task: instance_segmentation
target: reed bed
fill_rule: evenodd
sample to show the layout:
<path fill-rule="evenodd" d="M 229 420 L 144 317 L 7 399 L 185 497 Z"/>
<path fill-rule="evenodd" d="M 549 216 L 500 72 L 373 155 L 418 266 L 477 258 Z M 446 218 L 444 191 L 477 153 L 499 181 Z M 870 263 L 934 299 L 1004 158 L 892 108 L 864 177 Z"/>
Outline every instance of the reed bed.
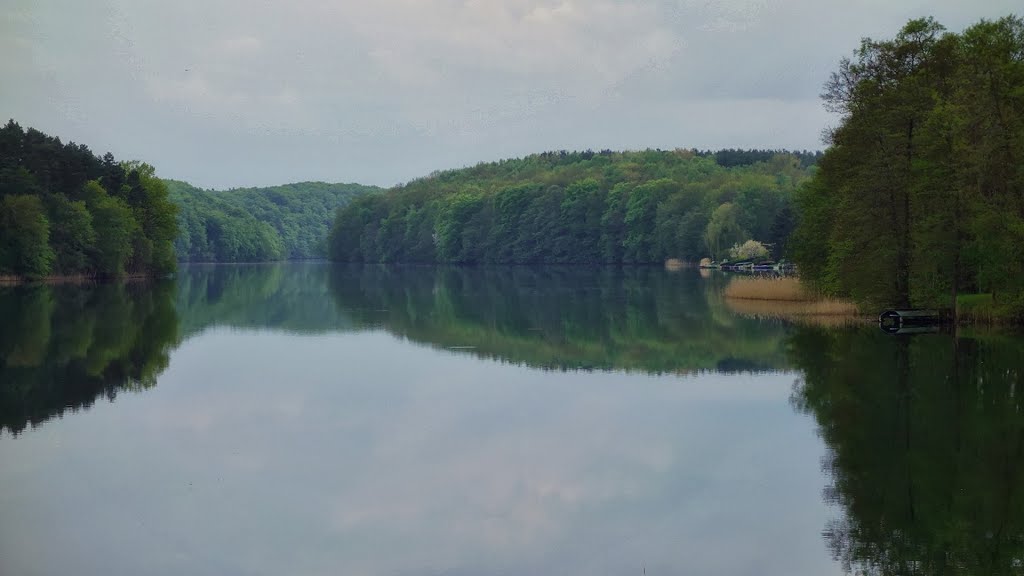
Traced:
<path fill-rule="evenodd" d="M 665 261 L 664 266 L 666 270 L 674 272 L 681 270 L 686 267 L 686 263 L 678 259 L 673 258 Z"/>
<path fill-rule="evenodd" d="M 817 300 L 815 296 L 804 288 L 796 277 L 771 278 L 767 277 L 734 277 L 726 287 L 725 294 L 726 298 L 755 300 L 805 302 Z"/>
<path fill-rule="evenodd" d="M 761 318 L 772 318 L 825 325 L 842 325 L 859 323 L 862 319 L 855 304 L 845 300 L 822 297 L 805 288 L 797 278 L 739 277 L 732 279 L 725 289 L 726 302 L 730 309 L 739 314 Z"/>

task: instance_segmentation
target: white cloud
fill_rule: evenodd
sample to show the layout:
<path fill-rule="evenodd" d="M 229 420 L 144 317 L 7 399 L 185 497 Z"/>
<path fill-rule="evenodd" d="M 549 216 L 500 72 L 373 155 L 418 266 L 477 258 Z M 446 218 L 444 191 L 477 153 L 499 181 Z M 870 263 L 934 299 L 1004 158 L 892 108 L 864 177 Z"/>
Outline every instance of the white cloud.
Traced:
<path fill-rule="evenodd" d="M 221 44 L 223 50 L 226 54 L 235 56 L 240 55 L 245 55 L 258 54 L 263 45 L 261 40 L 254 36 L 246 35 L 230 36 L 224 39 Z"/>
<path fill-rule="evenodd" d="M 379 0 L 373 2 L 328 0 L 181 0 L 172 3 L 149 0 L 16 0 L 0 17 L 0 68 L 6 80 L 0 92 L 0 110 L 26 124 L 124 156 L 145 158 L 166 174 L 207 186 L 255 185 L 315 178 L 389 184 L 440 169 L 581 143 L 613 148 L 642 147 L 819 146 L 821 109 L 816 96 L 835 63 L 854 48 L 861 36 L 891 36 L 908 18 L 932 14 L 953 29 L 1013 10 L 1011 0 L 992 0 L 983 6 L 949 0 L 823 2 L 816 0 Z M 704 102 L 717 102 L 721 117 L 678 120 L 680 114 L 709 108 Z M 750 131 L 748 109 L 767 113 Z"/>

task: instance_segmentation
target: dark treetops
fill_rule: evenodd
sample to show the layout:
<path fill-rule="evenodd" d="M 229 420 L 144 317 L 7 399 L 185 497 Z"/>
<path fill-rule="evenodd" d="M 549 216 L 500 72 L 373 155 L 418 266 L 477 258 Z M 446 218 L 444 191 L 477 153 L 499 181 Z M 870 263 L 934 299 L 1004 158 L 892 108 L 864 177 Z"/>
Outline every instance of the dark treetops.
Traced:
<path fill-rule="evenodd" d="M 153 167 L 139 162 L 117 162 L 109 152 L 99 159 L 86 146 L 60 140 L 31 128 L 24 130 L 12 120 L 0 130 L 0 274 L 34 278 L 52 275 L 69 276 L 118 277 L 125 274 L 155 276 L 165 276 L 175 269 L 173 241 L 177 234 L 176 207 L 169 201 L 166 186 L 155 175 Z"/>

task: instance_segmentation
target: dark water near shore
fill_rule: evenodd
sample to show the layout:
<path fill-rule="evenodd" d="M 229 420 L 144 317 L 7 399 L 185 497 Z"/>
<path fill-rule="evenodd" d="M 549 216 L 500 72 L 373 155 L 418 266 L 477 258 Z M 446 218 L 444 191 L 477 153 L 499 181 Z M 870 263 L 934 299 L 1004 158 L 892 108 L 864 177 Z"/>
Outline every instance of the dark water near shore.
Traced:
<path fill-rule="evenodd" d="M 172 283 L 0 288 L 0 574 L 814 574 L 1015 574 L 1024 572 L 1024 403 L 1021 398 L 1024 339 L 1003 333 L 890 337 L 871 326 L 840 329 L 800 327 L 735 315 L 721 296 L 726 277 L 653 269 L 514 268 L 484 269 L 349 267 L 313 264 L 187 267 Z"/>

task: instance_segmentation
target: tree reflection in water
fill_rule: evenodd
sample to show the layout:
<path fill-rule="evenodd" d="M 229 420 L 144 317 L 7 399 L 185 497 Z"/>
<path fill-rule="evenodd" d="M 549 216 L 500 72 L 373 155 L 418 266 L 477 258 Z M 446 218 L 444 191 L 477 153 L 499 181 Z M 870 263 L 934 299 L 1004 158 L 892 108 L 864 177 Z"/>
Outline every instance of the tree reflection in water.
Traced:
<path fill-rule="evenodd" d="M 832 330 L 801 328 L 790 337 L 791 360 L 805 374 L 792 395 L 797 408 L 814 416 L 830 453 L 825 466 L 832 479 L 824 498 L 840 506 L 843 515 L 825 528 L 824 536 L 828 546 L 847 571 L 862 574 L 896 575 L 913 574 L 1018 574 L 1024 572 L 1024 404 L 1020 371 L 1024 368 L 1024 340 L 1018 337 L 993 335 L 955 338 L 946 334 L 891 338 L 874 329 Z"/>
<path fill-rule="evenodd" d="M 112 400 L 120 391 L 145 389 L 155 385 L 156 378 L 168 365 L 170 350 L 178 344 L 178 322 L 173 303 L 174 285 L 168 282 L 152 283 L 108 284 L 89 286 L 22 286 L 0 289 L 0 388 L 0 432 L 6 430 L 14 434 L 63 413 L 90 407 L 100 395 Z"/>

